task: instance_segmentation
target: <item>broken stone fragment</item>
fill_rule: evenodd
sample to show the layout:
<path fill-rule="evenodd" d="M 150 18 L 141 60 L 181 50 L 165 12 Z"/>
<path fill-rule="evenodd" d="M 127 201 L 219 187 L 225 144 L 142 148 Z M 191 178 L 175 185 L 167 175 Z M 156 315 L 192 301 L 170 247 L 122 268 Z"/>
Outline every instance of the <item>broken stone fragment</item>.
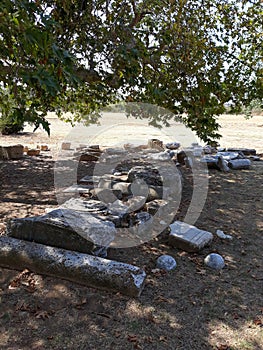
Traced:
<path fill-rule="evenodd" d="M 196 227 L 180 221 L 176 221 L 170 225 L 169 243 L 173 246 L 189 252 L 198 252 L 207 245 L 210 244 L 213 239 L 212 233 L 196 228 Z"/>
<path fill-rule="evenodd" d="M 132 183 L 133 182 L 137 180 L 142 180 L 148 185 L 162 186 L 162 178 L 159 173 L 158 169 L 154 168 L 151 166 L 146 165 L 144 166 L 135 166 L 130 169 L 128 173 L 128 182 Z"/>
<path fill-rule="evenodd" d="M 231 240 L 234 238 L 230 235 L 225 234 L 222 230 L 217 230 L 216 233 L 217 236 L 222 239 L 227 240 Z"/>
<path fill-rule="evenodd" d="M 26 268 L 36 273 L 53 276 L 75 282 L 87 286 L 104 290 L 118 292 L 134 297 L 136 297 L 140 295 L 144 287 L 146 276 L 145 271 L 136 266 L 111 260 L 100 258 L 85 254 L 36 243 L 23 241 L 18 239 L 4 236 L 0 238 L 0 267 L 22 270 Z"/>
<path fill-rule="evenodd" d="M 145 204 L 145 208 L 149 214 L 153 215 L 162 208 L 166 207 L 168 205 L 168 201 L 159 199 L 155 199 L 155 200 L 149 202 Z"/>

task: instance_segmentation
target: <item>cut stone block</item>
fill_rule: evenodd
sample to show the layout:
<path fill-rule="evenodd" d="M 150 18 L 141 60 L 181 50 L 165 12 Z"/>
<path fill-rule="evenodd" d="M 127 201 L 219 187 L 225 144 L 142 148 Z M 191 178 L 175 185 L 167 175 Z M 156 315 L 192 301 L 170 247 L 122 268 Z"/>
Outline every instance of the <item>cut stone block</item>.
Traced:
<path fill-rule="evenodd" d="M 231 160 L 229 163 L 229 167 L 232 169 L 238 170 L 239 169 L 249 169 L 251 165 L 251 161 L 248 159 L 234 159 L 236 160 Z"/>
<path fill-rule="evenodd" d="M 61 149 L 64 150 L 70 150 L 71 144 L 70 142 L 63 142 L 61 145 Z"/>
<path fill-rule="evenodd" d="M 23 157 L 23 153 L 24 149 L 23 145 L 17 144 L 19 145 L 7 146 L 0 146 L 0 160 L 19 159 Z"/>
<path fill-rule="evenodd" d="M 34 272 L 48 275 L 72 281 L 87 286 L 104 290 L 119 292 L 134 297 L 139 296 L 144 288 L 146 274 L 143 270 L 136 266 L 128 264 L 96 257 L 89 255 L 56 248 L 36 243 L 23 241 L 13 238 L 1 236 L 0 239 L 0 267 L 22 270 L 26 268 Z"/>
<path fill-rule="evenodd" d="M 94 250 L 95 244 L 99 244 L 98 241 L 110 242 L 115 233 L 115 229 L 114 224 L 103 221 L 95 218 L 95 216 L 91 223 L 90 220 L 86 220 L 84 225 L 83 213 L 69 210 L 63 209 L 57 209 L 45 215 L 36 217 L 15 219 L 10 220 L 7 225 L 7 235 L 11 237 L 39 243 L 70 250 L 92 254 Z M 78 221 L 74 220 L 73 216 L 78 219 Z M 92 241 L 93 238 L 96 242 Z M 77 223 L 79 223 L 80 229 Z"/>
<path fill-rule="evenodd" d="M 78 156 L 77 156 L 76 160 L 83 161 L 91 162 L 92 161 L 98 161 L 100 156 L 100 152 L 98 155 L 94 152 L 95 153 L 91 152 L 88 152 L 90 153 L 85 153 Z"/>
<path fill-rule="evenodd" d="M 175 246 L 173 247 L 179 248 L 188 252 L 198 252 L 207 245 L 210 244 L 213 239 L 212 233 L 196 228 L 196 227 L 180 221 L 175 221 L 170 227 L 171 231 L 169 235 L 169 241 L 170 245 Z"/>
<path fill-rule="evenodd" d="M 227 151 L 230 152 L 241 152 L 245 155 L 247 156 L 248 155 L 256 155 L 256 151 L 255 149 L 243 148 L 228 148 Z"/>

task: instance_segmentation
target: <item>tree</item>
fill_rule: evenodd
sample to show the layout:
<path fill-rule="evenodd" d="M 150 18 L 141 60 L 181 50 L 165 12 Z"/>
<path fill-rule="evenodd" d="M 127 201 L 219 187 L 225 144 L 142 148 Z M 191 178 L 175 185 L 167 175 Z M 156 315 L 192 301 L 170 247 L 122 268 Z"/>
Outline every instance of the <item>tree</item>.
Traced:
<path fill-rule="evenodd" d="M 168 109 L 194 130 L 205 141 L 219 137 L 218 130 L 217 116 L 225 111 L 225 104 L 230 102 L 232 110 L 237 112 L 251 103 L 255 98 L 262 101 L 263 91 L 263 31 L 263 6 L 261 0 L 250 1 L 236 0 L 103 0 L 3 0 L 0 6 L 1 26 L 0 48 L 3 53 L 0 62 L 0 76 L 3 83 L 1 88 L 14 106 L 12 112 L 21 111 L 24 119 L 43 125 L 48 129 L 45 119 L 47 111 L 72 112 L 75 119 L 85 118 L 90 122 L 96 121 L 98 108 L 122 100 L 153 103 Z M 7 112 L 0 106 L 2 115 Z M 162 121 L 154 118 L 151 122 Z M 166 114 L 164 122 L 169 122 Z"/>

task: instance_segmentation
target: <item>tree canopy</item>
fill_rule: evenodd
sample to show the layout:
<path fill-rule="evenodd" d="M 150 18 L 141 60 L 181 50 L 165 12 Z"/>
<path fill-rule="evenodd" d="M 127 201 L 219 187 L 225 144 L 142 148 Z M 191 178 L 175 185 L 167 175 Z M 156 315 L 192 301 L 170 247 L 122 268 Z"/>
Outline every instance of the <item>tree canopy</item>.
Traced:
<path fill-rule="evenodd" d="M 201 139 L 208 141 L 218 137 L 218 125 L 216 116 L 224 112 L 226 104 L 230 105 L 232 110 L 238 112 L 256 99 L 263 100 L 263 5 L 261 0 L 247 1 L 237 0 L 65 0 L 2 0 L 0 6 L 0 81 L 0 109 L 1 117 L 11 116 L 15 119 L 32 122 L 38 127 L 41 123 L 48 132 L 48 124 L 45 118 L 48 111 L 54 111 L 61 115 L 65 112 L 71 112 L 75 121 L 85 117 L 88 122 L 96 121 L 98 109 L 108 104 L 123 101 L 145 102 L 155 104 L 168 109 L 194 130 Z"/>

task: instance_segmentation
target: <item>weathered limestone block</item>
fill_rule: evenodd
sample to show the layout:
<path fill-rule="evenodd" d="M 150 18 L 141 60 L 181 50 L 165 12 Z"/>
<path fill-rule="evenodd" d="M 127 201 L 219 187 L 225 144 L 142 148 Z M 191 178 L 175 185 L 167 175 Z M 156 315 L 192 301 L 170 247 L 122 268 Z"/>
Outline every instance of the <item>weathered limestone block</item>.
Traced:
<path fill-rule="evenodd" d="M 0 160 L 19 159 L 23 157 L 23 153 L 24 149 L 23 145 L 17 144 L 19 145 L 7 146 L 0 146 Z"/>
<path fill-rule="evenodd" d="M 151 148 L 159 150 L 163 150 L 164 148 L 163 142 L 161 140 L 157 139 L 149 139 L 148 142 L 148 148 Z"/>
<path fill-rule="evenodd" d="M 247 156 L 248 155 L 256 155 L 256 151 L 255 149 L 243 148 L 228 148 L 227 151 L 230 152 L 241 152 L 245 155 Z"/>
<path fill-rule="evenodd" d="M 95 245 L 108 246 L 115 236 L 115 227 L 112 222 L 104 221 L 98 219 L 94 217 L 89 213 L 67 209 L 57 209 L 45 215 L 36 217 L 29 218 L 13 219 L 8 222 L 7 227 L 7 235 L 11 237 L 39 243 L 70 250 L 73 250 L 84 253 L 93 253 Z"/>
<path fill-rule="evenodd" d="M 146 277 L 146 273 L 141 269 L 133 265 L 127 264 L 92 256 L 87 254 L 79 253 L 31 242 L 22 241 L 14 238 L 1 236 L 0 239 L 0 267 L 22 270 L 26 268 L 34 272 L 48 275 L 72 281 L 87 286 L 104 290 L 119 292 L 131 296 L 136 297 L 140 295 L 144 287 Z"/>
<path fill-rule="evenodd" d="M 248 159 L 234 159 L 236 160 L 231 160 L 229 163 L 229 167 L 232 169 L 238 170 L 239 169 L 249 169 L 251 165 L 251 161 Z"/>
<path fill-rule="evenodd" d="M 198 229 L 196 227 L 180 221 L 175 221 L 170 227 L 171 231 L 169 235 L 169 243 L 173 246 L 189 252 L 195 252 L 199 251 L 211 242 L 213 238 L 213 236 L 210 232 Z"/>
<path fill-rule="evenodd" d="M 70 142 L 63 142 L 61 145 L 61 149 L 64 150 L 70 150 L 71 144 Z"/>

